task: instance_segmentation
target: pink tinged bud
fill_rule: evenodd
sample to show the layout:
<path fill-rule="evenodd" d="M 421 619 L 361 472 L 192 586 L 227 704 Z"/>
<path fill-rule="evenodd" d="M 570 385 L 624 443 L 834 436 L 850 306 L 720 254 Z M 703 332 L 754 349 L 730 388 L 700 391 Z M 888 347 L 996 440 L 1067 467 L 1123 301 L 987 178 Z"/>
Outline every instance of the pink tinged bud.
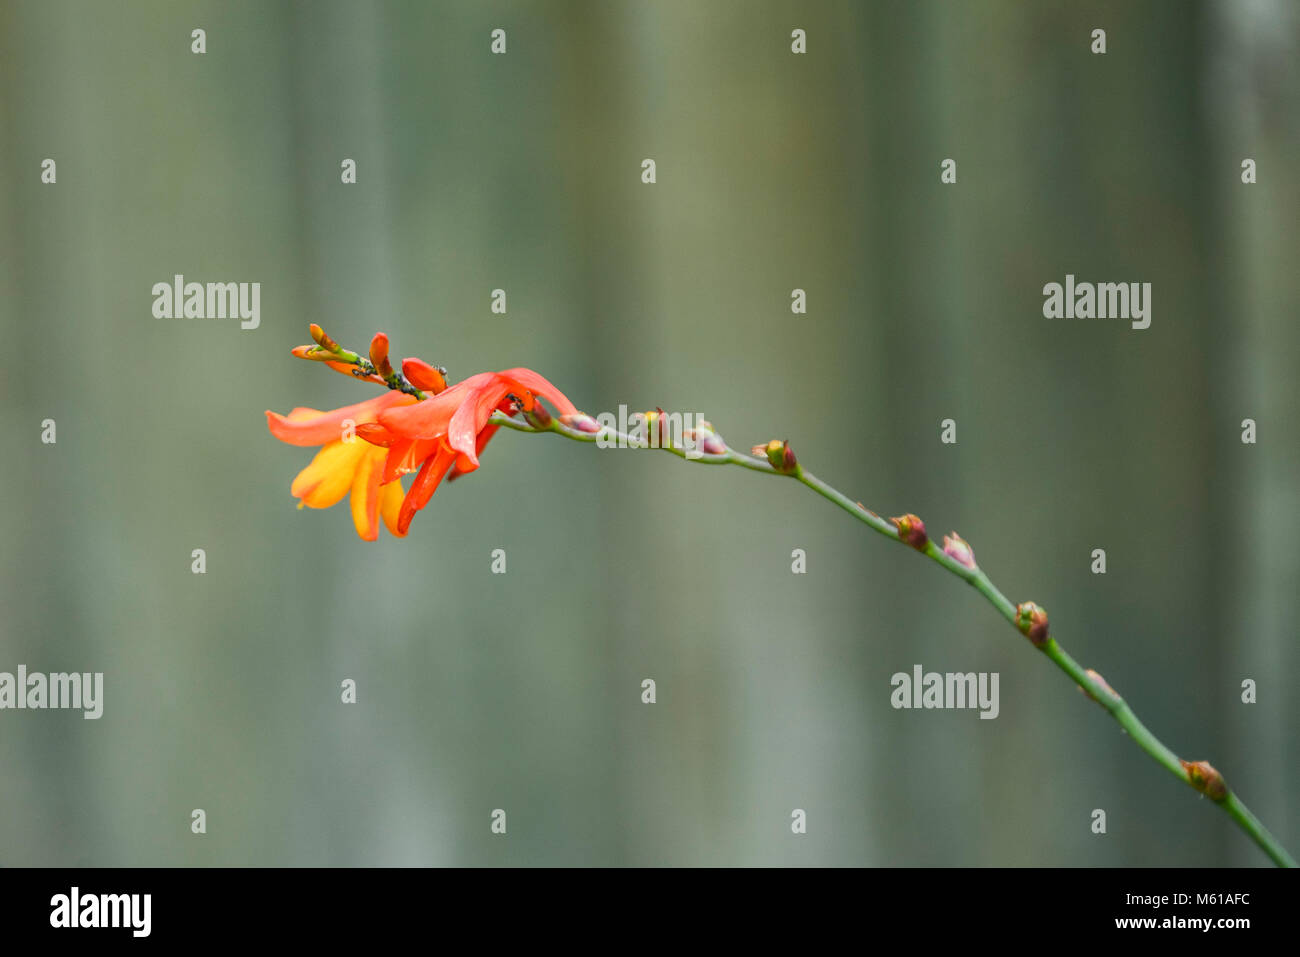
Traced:
<path fill-rule="evenodd" d="M 976 564 L 971 547 L 954 531 L 951 535 L 945 535 L 943 541 L 943 550 L 945 554 L 962 565 L 970 569 L 976 569 Z"/>
<path fill-rule="evenodd" d="M 1029 639 L 1035 646 L 1040 648 L 1044 646 L 1048 639 L 1048 617 L 1046 611 L 1030 600 L 1017 606 L 1017 626 Z"/>
<path fill-rule="evenodd" d="M 711 423 L 701 419 L 699 428 L 684 431 L 683 437 L 694 445 L 695 449 L 705 454 L 714 455 L 721 455 L 726 453 L 728 449 L 725 441 L 716 432 Z"/>
<path fill-rule="evenodd" d="M 1180 759 L 1180 763 L 1186 772 L 1190 784 L 1198 791 L 1217 802 L 1224 800 L 1227 796 L 1228 789 L 1222 774 L 1206 761 L 1189 762 Z"/>
<path fill-rule="evenodd" d="M 727 453 L 727 446 L 725 441 L 719 436 L 715 434 L 709 434 L 700 441 L 699 447 L 704 453 L 714 455 L 721 455 Z"/>
<path fill-rule="evenodd" d="M 587 414 L 581 412 L 562 416 L 560 420 L 562 424 L 571 429 L 588 434 L 594 434 L 600 431 L 600 426 L 596 420 Z"/>
<path fill-rule="evenodd" d="M 1113 702 L 1119 703 L 1122 699 L 1098 672 L 1091 669 L 1086 669 L 1085 673 L 1100 689 L 1104 695 L 1108 696 Z M 1092 700 L 1101 703 L 1099 699 L 1087 688 L 1081 685 L 1080 690 L 1088 697 Z"/>
<path fill-rule="evenodd" d="M 928 539 L 923 521 L 915 515 L 910 513 L 899 517 L 894 517 L 889 520 L 897 527 L 899 540 L 922 552 L 926 550 L 928 543 Z"/>

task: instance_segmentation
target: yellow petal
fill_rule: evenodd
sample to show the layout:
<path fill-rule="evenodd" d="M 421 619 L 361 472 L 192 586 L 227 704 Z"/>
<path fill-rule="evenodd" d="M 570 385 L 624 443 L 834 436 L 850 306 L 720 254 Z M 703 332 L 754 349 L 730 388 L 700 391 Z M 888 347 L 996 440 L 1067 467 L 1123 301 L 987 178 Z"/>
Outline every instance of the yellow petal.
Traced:
<path fill-rule="evenodd" d="M 291 486 L 291 493 L 310 508 L 327 508 L 339 502 L 351 488 L 359 460 L 371 446 L 359 439 L 348 442 L 336 440 L 324 445 L 306 468 L 298 474 Z"/>
<path fill-rule="evenodd" d="M 383 522 L 390 533 L 398 537 L 404 537 L 405 533 L 398 531 L 398 523 L 399 515 L 404 496 L 402 485 L 400 479 L 382 486 L 380 492 L 380 503 Z"/>
<path fill-rule="evenodd" d="M 386 449 L 371 446 L 357 466 L 351 490 L 350 506 L 353 520 L 359 536 L 364 540 L 373 541 L 378 537 L 380 494 L 379 480 L 387 453 Z"/>

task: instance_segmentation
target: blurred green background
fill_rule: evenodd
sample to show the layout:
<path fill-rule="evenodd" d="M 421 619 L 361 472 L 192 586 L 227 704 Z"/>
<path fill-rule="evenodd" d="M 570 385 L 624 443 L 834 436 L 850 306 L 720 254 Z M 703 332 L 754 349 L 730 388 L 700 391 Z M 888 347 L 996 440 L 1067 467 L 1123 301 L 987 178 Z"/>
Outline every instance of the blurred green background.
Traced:
<path fill-rule="evenodd" d="M 447 365 L 454 378 L 520 364 L 542 371 L 589 413 L 657 407 L 705 413 L 734 447 L 788 437 L 808 468 L 883 514 L 920 513 L 935 534 L 958 529 L 1008 596 L 1043 603 L 1064 646 L 1108 679 L 1177 753 L 1210 760 L 1293 853 L 1300 848 L 1296 620 L 1300 617 L 1297 269 L 1300 7 L 1295 3 L 693 3 L 117 3 L 0 1 L 0 315 L 4 346 L 0 669 L 104 671 L 106 713 L 0 711 L 0 863 L 19 865 L 737 864 L 1172 865 L 1268 863 L 1224 815 L 1167 776 L 969 589 L 790 482 L 547 438 L 502 433 L 478 473 L 439 491 L 405 540 L 358 541 L 346 510 L 296 511 L 287 486 L 312 453 L 273 440 L 262 411 L 358 402 L 368 389 L 289 356 L 312 320 L 354 347 L 387 330 L 395 352 Z M 1153 326 L 1043 319 L 1041 287 L 1071 272 L 1082 280 L 1152 282 Z M 928 670 L 1000 672 L 1001 715 L 891 709 L 889 676 L 919 663 Z M 198 281 L 261 281 L 261 325 L 152 317 L 151 285 L 179 273 Z M 939 443 L 940 419 L 958 421 L 958 444 Z M 791 289 L 808 291 L 808 315 L 791 315 Z M 492 549 L 507 549 L 508 574 L 489 574 Z M 958 160 L 957 185 L 939 183 L 940 161 Z M 1242 158 L 1258 161 L 1258 185 L 1240 183 Z M 508 835 L 490 834 L 492 809 L 508 811 Z M 491 29 L 507 30 L 507 54 L 489 54 Z M 507 290 L 508 315 L 489 312 L 492 289 Z M 1258 445 L 1239 441 L 1244 417 L 1258 421 Z M 1095 547 L 1108 550 L 1108 574 L 1089 573 Z M 358 184 L 340 184 L 342 159 L 357 160 Z M 57 445 L 40 444 L 42 419 L 57 420 Z M 806 549 L 808 574 L 791 574 L 791 549 Z M 1239 702 L 1244 678 L 1258 681 L 1258 704 Z M 807 55 L 790 53 L 792 29 L 807 30 Z M 657 680 L 658 704 L 640 703 L 644 677 Z M 191 809 L 207 811 L 207 834 L 190 833 Z M 207 574 L 191 574 L 191 549 L 206 549 Z M 358 703 L 339 703 L 344 678 L 357 680 Z M 791 834 L 792 809 L 808 812 L 807 835 Z M 1107 811 L 1108 834 L 1090 832 L 1092 809 Z M 44 158 L 57 160 L 57 184 L 39 182 Z M 1108 31 L 1104 57 L 1088 49 L 1096 27 Z M 207 53 L 190 53 L 193 28 L 207 31 Z M 640 182 L 645 157 L 657 160 L 657 184 Z"/>

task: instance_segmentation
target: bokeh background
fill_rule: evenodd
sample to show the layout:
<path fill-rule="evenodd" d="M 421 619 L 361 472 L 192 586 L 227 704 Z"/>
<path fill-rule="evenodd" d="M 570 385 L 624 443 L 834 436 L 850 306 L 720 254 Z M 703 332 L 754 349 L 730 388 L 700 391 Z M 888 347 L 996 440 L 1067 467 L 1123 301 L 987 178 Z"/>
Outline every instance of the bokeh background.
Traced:
<path fill-rule="evenodd" d="M 1300 616 L 1297 268 L 1300 4 L 1228 2 L 115 3 L 0 2 L 0 329 L 4 335 L 0 669 L 104 671 L 106 713 L 0 712 L 0 863 L 80 865 L 1236 865 L 1268 862 L 1229 820 L 1158 767 L 969 589 L 790 482 L 504 432 L 476 474 L 439 491 L 406 540 L 358 541 L 345 508 L 296 511 L 287 486 L 311 454 L 271 439 L 262 411 L 358 402 L 367 388 L 288 356 L 312 320 L 356 347 L 387 330 L 396 351 L 448 365 L 454 377 L 521 364 L 542 371 L 588 412 L 660 407 L 705 413 L 735 447 L 788 437 L 807 467 L 885 515 L 915 510 L 935 533 L 958 529 L 1012 600 L 1037 599 L 1068 650 L 1103 674 L 1178 753 L 1212 761 L 1293 852 L 1300 846 L 1296 621 Z M 1041 287 L 1070 273 L 1082 280 L 1152 282 L 1153 326 L 1043 319 Z M 889 676 L 919 663 L 929 670 L 999 672 L 1002 714 L 891 709 Z M 178 273 L 198 281 L 261 281 L 261 325 L 153 318 L 150 287 Z M 958 421 L 958 444 L 939 443 L 940 419 Z M 507 55 L 489 54 L 489 31 L 507 30 Z M 939 163 L 958 160 L 958 184 L 940 185 Z M 492 549 L 507 549 L 508 574 L 489 574 Z M 508 811 L 508 835 L 489 833 L 492 809 Z M 1242 158 L 1257 160 L 1259 184 L 1240 183 Z M 794 287 L 808 290 L 808 316 L 789 310 Z M 492 289 L 508 291 L 507 316 L 489 312 Z M 358 161 L 358 184 L 340 184 L 342 159 Z M 791 29 L 807 30 L 808 54 L 790 53 Z M 1108 574 L 1089 573 L 1095 547 L 1108 550 Z M 43 158 L 57 159 L 57 185 L 39 182 Z M 57 420 L 57 445 L 40 444 L 42 419 Z M 207 30 L 207 54 L 190 53 L 191 29 Z M 807 551 L 807 575 L 791 574 L 791 549 Z M 657 680 L 658 704 L 640 703 L 644 677 Z M 1258 421 L 1258 444 L 1240 442 L 1244 417 Z M 808 834 L 791 834 L 792 809 L 808 812 Z M 1258 681 L 1258 704 L 1240 703 L 1244 678 Z M 191 549 L 206 549 L 207 574 L 191 574 Z M 191 809 L 207 811 L 208 833 L 191 834 Z M 1108 812 L 1108 834 L 1090 832 L 1092 809 Z M 344 678 L 358 682 L 358 703 L 339 702 Z M 1108 53 L 1089 52 L 1095 27 L 1107 30 Z M 657 184 L 639 179 L 645 157 L 657 160 Z"/>

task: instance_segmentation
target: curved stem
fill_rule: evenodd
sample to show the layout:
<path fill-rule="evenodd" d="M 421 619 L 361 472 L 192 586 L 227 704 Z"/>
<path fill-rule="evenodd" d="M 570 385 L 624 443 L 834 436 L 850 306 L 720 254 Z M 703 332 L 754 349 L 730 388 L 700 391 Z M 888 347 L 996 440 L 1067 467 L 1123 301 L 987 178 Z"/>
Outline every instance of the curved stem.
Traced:
<path fill-rule="evenodd" d="M 1216 803 L 1278 866 L 1296 867 L 1296 861 L 1225 783 L 1221 775 L 1205 762 L 1184 762 L 1145 727 L 1126 702 L 1096 672 L 1084 669 L 1051 637 L 1046 637 L 1045 620 L 1041 638 L 1030 640 L 1088 696 L 1102 706 L 1141 749 L 1172 774 Z M 717 454 L 691 452 L 670 445 L 650 446 L 638 437 L 586 420 L 592 432 L 547 416 L 533 416 L 524 421 L 495 412 L 491 424 L 523 432 L 535 433 L 550 432 L 578 441 L 636 448 L 659 448 L 688 461 L 714 465 L 735 465 L 762 473 L 796 479 L 878 533 L 897 542 L 904 542 L 895 524 L 848 497 L 797 464 L 781 470 L 765 460 L 729 449 Z M 977 589 L 997 612 L 1020 630 L 1030 634 L 1021 618 L 1021 607 L 1008 600 L 977 565 L 962 562 L 927 538 L 916 550 Z"/>

